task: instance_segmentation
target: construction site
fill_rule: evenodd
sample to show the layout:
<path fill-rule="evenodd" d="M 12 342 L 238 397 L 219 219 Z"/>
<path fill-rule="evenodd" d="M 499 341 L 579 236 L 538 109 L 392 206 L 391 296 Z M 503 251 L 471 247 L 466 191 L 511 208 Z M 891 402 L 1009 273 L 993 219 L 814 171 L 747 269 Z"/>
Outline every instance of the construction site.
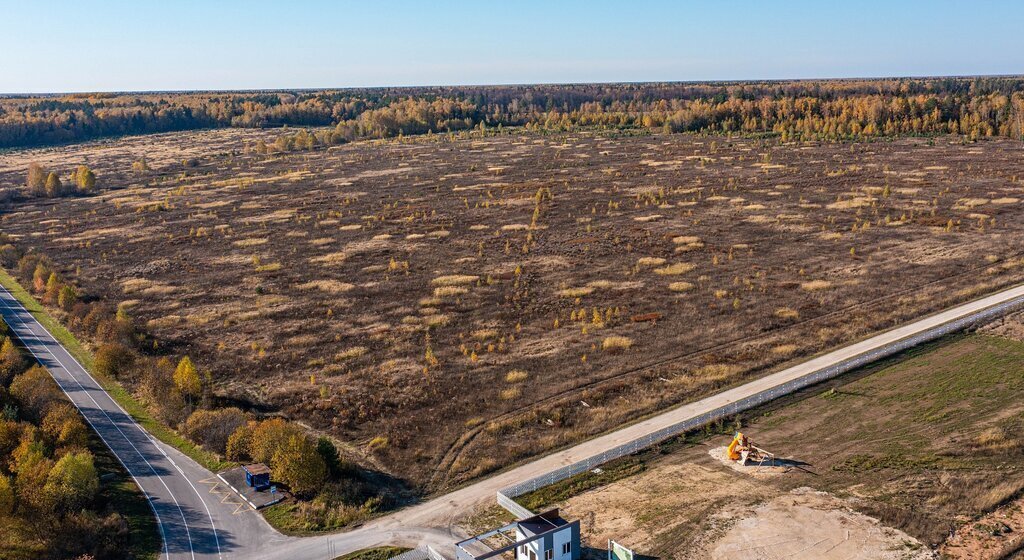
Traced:
<path fill-rule="evenodd" d="M 618 558 L 613 542 L 639 558 L 672 558 L 961 559 L 1018 559 L 1024 547 L 1024 472 L 1020 467 L 1024 400 L 1022 314 L 1015 314 L 965 334 L 950 335 L 743 413 L 711 426 L 516 498 L 517 503 L 535 510 L 556 509 L 561 517 L 580 521 L 582 558 Z"/>

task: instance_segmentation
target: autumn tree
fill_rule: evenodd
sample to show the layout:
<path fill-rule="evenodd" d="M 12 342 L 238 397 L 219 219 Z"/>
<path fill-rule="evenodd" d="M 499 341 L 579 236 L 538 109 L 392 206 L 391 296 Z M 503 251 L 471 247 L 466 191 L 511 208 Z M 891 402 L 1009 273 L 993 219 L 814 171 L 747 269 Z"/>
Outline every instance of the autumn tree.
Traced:
<path fill-rule="evenodd" d="M 45 291 L 51 272 L 50 268 L 40 261 L 36 266 L 32 276 L 32 282 L 33 290 L 38 293 L 46 292 Z"/>
<path fill-rule="evenodd" d="M 88 442 L 88 431 L 75 407 L 65 401 L 51 407 L 44 416 L 41 425 L 41 431 L 51 445 L 58 448 L 69 447 L 77 447 L 84 448 Z"/>
<path fill-rule="evenodd" d="M 44 494 L 52 507 L 60 511 L 74 511 L 86 506 L 94 499 L 98 491 L 99 482 L 92 455 L 88 451 L 67 453 L 56 462 L 49 472 L 43 487 Z"/>
<path fill-rule="evenodd" d="M 116 342 L 102 344 L 97 350 L 94 359 L 94 368 L 98 374 L 107 377 L 117 378 L 128 372 L 134 363 L 135 359 L 135 353 L 123 344 Z"/>
<path fill-rule="evenodd" d="M 29 193 L 34 196 L 45 196 L 46 192 L 46 188 L 47 173 L 39 164 L 34 162 L 29 164 L 26 183 Z"/>
<path fill-rule="evenodd" d="M 54 198 L 63 196 L 64 192 L 62 183 L 56 172 L 49 172 L 46 178 L 45 185 L 45 193 L 47 197 Z"/>
<path fill-rule="evenodd" d="M 195 398 L 201 396 L 202 386 L 202 380 L 198 371 L 189 357 L 185 356 L 179 362 L 174 372 L 173 377 L 174 383 L 177 389 L 184 395 L 190 398 Z"/>
<path fill-rule="evenodd" d="M 84 193 L 92 193 L 95 191 L 96 179 L 94 172 L 86 165 L 79 165 L 74 173 L 74 180 L 79 190 Z"/>
<path fill-rule="evenodd" d="M 305 434 L 293 434 L 287 440 L 273 455 L 270 462 L 273 477 L 288 485 L 291 491 L 297 495 L 304 496 L 310 495 L 322 485 L 326 479 L 327 473 L 327 467 L 316 446 Z"/>
<path fill-rule="evenodd" d="M 25 360 L 21 352 L 10 337 L 4 337 L 3 341 L 0 345 L 0 385 L 6 385 L 17 375 L 23 372 L 26 365 Z"/>
<path fill-rule="evenodd" d="M 66 284 L 62 286 L 62 287 L 59 293 L 57 301 L 59 307 L 65 311 L 70 312 L 78 300 L 78 294 L 74 287 Z"/>
<path fill-rule="evenodd" d="M 8 517 L 13 513 L 15 504 L 15 497 L 14 488 L 10 477 L 0 473 L 0 519 Z"/>
<path fill-rule="evenodd" d="M 251 445 L 253 433 L 258 422 L 250 421 L 243 425 L 238 427 L 227 439 L 225 450 L 225 456 L 228 460 L 239 461 L 247 459 L 251 459 Z"/>
<path fill-rule="evenodd" d="M 29 420 L 38 421 L 44 417 L 50 406 L 64 397 L 61 391 L 45 368 L 37 365 L 32 367 L 22 374 L 15 377 L 10 386 L 10 393 L 20 405 L 20 409 Z"/>
<path fill-rule="evenodd" d="M 41 513 L 50 511 L 50 503 L 44 489 L 54 462 L 46 457 L 44 445 L 30 437 L 25 437 L 21 445 L 12 453 L 13 463 L 12 470 L 15 474 L 15 485 L 16 493 L 22 503 Z"/>
<path fill-rule="evenodd" d="M 278 418 L 261 421 L 253 428 L 249 449 L 251 460 L 270 464 L 275 453 L 285 445 L 292 436 L 299 435 L 304 435 L 303 429 L 297 425 Z"/>
<path fill-rule="evenodd" d="M 246 424 L 246 419 L 244 414 L 240 409 L 233 407 L 215 410 L 198 410 L 192 413 L 186 421 L 182 430 L 186 436 L 202 445 L 206 448 L 217 453 L 226 453 L 229 439 L 239 428 Z"/>
<path fill-rule="evenodd" d="M 59 278 L 55 272 L 51 272 L 47 280 L 45 287 L 43 298 L 44 303 L 52 304 L 57 302 L 62 284 Z"/>

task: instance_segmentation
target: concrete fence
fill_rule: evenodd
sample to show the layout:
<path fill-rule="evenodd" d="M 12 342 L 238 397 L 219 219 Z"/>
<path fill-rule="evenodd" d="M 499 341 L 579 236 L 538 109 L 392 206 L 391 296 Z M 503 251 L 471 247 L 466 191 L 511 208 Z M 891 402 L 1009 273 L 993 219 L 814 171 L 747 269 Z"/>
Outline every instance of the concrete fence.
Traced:
<path fill-rule="evenodd" d="M 588 458 L 560 468 L 543 475 L 523 481 L 500 490 L 497 494 L 498 503 L 518 517 L 526 517 L 533 514 L 512 499 L 593 469 L 607 462 L 636 453 L 660 442 L 761 405 L 804 388 L 835 378 L 842 374 L 940 337 L 986 323 L 1024 305 L 1024 297 L 1019 297 L 985 309 L 966 317 L 942 324 L 924 332 L 897 341 L 750 396 L 665 428 Z"/>

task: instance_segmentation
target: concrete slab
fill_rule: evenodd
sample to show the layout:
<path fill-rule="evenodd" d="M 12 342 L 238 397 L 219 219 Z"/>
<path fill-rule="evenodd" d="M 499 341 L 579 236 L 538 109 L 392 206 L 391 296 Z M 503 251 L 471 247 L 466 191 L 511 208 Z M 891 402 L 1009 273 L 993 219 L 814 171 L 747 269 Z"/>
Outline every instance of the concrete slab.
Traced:
<path fill-rule="evenodd" d="M 287 497 L 286 493 L 280 490 L 273 492 L 269 490 L 258 491 L 246 484 L 245 474 L 241 466 L 221 472 L 217 475 L 220 479 L 245 501 L 248 505 L 254 509 L 260 509 L 274 504 L 279 502 Z"/>

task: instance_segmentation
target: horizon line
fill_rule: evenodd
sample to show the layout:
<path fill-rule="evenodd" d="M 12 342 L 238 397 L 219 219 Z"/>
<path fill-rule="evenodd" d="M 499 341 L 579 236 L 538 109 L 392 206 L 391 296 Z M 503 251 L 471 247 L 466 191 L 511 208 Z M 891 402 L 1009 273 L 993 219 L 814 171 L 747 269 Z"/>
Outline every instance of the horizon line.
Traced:
<path fill-rule="evenodd" d="M 727 85 L 777 83 L 896 80 L 930 80 L 949 79 L 960 80 L 988 78 L 993 79 L 1024 79 L 1024 74 L 1008 73 L 1002 74 L 901 75 L 881 76 L 853 76 L 774 78 L 671 80 L 613 81 L 553 82 L 509 82 L 487 83 L 421 84 L 323 87 L 304 87 L 292 88 L 286 87 L 219 89 L 203 89 L 101 90 L 62 91 L 46 92 L 0 92 L 0 98 L 39 97 L 77 95 L 110 94 L 128 95 L 133 94 L 152 95 L 169 94 L 238 93 L 273 93 L 341 91 L 365 91 L 395 89 L 474 88 L 505 87 L 613 85 L 702 85 Z"/>

